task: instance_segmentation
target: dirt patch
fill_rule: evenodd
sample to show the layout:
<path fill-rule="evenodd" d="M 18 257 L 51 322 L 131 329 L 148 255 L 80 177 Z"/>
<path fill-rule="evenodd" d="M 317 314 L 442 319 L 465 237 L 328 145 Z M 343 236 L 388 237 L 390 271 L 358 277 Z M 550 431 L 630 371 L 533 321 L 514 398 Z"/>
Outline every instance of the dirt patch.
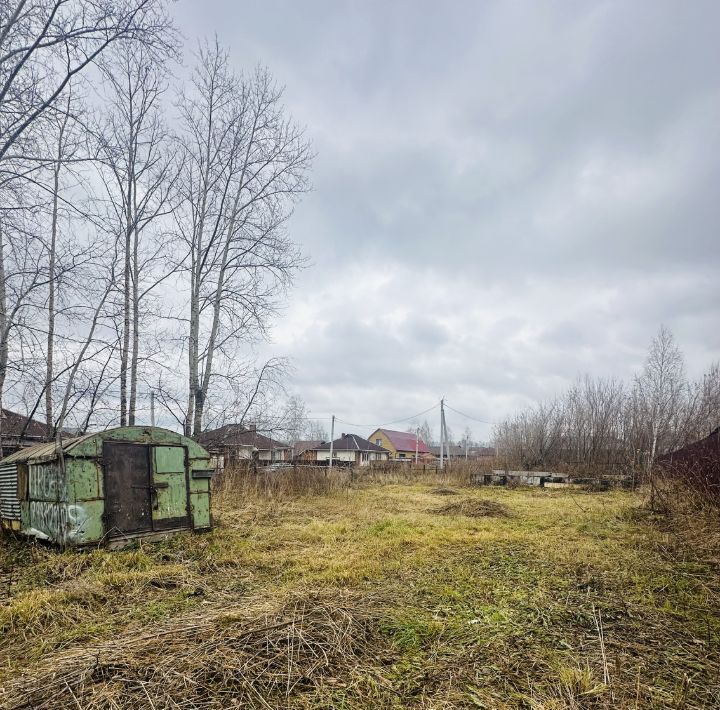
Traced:
<path fill-rule="evenodd" d="M 440 487 L 433 489 L 429 492 L 434 495 L 446 496 L 453 495 L 459 495 L 459 492 L 453 489 L 445 487 Z"/>
<path fill-rule="evenodd" d="M 506 506 L 497 502 L 488 500 L 468 499 L 458 501 L 454 501 L 430 511 L 435 514 L 452 516 L 457 515 L 463 515 L 469 517 L 510 517 L 510 512 Z"/>

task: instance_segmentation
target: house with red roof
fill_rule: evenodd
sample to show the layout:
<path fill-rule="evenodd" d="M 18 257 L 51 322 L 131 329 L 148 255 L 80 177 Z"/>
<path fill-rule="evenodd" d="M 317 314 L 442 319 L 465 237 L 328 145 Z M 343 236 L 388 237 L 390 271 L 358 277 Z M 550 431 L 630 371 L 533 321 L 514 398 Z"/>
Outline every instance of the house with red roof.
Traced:
<path fill-rule="evenodd" d="M 417 452 L 419 460 L 435 459 L 427 444 L 414 433 L 403 432 L 379 428 L 373 434 L 368 437 L 371 442 L 385 449 L 390 452 L 390 458 L 394 460 L 414 460 Z"/>

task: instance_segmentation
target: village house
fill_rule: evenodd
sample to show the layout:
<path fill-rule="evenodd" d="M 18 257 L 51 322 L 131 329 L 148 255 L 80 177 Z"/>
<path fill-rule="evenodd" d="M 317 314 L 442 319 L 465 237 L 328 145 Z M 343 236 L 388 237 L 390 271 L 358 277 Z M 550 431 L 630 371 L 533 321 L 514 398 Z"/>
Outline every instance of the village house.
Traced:
<path fill-rule="evenodd" d="M 343 433 L 340 438 L 332 442 L 333 454 L 333 463 L 337 462 L 341 464 L 365 466 L 376 461 L 387 461 L 390 453 L 380 446 L 355 434 L 347 434 Z M 314 449 L 315 459 L 318 463 L 322 462 L 327 463 L 330 458 L 330 442 L 324 442 Z"/>
<path fill-rule="evenodd" d="M 5 456 L 24 448 L 53 439 L 53 431 L 48 429 L 46 424 L 21 414 L 2 408 L 0 416 L 0 432 L 2 439 L 2 451 Z"/>
<path fill-rule="evenodd" d="M 453 459 L 465 459 L 466 453 L 465 449 L 463 446 L 452 444 L 448 444 L 443 447 L 443 457 L 448 460 Z M 441 447 L 433 445 L 428 447 L 431 452 L 436 458 L 440 458 Z"/>
<path fill-rule="evenodd" d="M 260 433 L 254 425 L 229 424 L 219 428 L 203 432 L 197 437 L 198 443 L 205 447 L 211 455 L 213 467 L 217 470 L 221 470 L 236 463 L 244 461 L 254 461 L 265 464 L 289 461 L 292 448 L 287 444 L 273 439 Z"/>
<path fill-rule="evenodd" d="M 312 463 L 316 461 L 316 453 L 315 449 L 324 443 L 322 440 L 300 440 L 292 443 L 290 460 L 294 463 Z"/>
<path fill-rule="evenodd" d="M 414 460 L 417 452 L 418 459 L 422 461 L 426 461 L 434 458 L 427 444 L 413 433 L 403 432 L 379 428 L 369 436 L 369 440 L 376 445 L 388 451 L 390 459 L 395 460 Z"/>
<path fill-rule="evenodd" d="M 494 458 L 497 454 L 495 447 L 489 446 L 470 446 L 468 453 L 469 458 L 476 459 Z"/>

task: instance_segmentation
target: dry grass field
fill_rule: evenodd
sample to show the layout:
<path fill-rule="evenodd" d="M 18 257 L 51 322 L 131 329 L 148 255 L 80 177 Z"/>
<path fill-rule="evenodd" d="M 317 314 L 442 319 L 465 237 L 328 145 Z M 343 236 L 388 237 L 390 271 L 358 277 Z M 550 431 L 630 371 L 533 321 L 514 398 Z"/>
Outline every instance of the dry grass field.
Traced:
<path fill-rule="evenodd" d="M 669 520 L 648 514 L 639 495 L 625 492 L 591 493 L 536 489 L 466 488 L 428 483 L 412 485 L 362 485 L 321 495 L 283 499 L 225 497 L 215 505 L 216 530 L 203 536 L 187 534 L 121 552 L 62 552 L 12 540 L 0 541 L 0 708 L 468 708 L 719 708 L 720 704 L 720 562 L 716 520 Z"/>

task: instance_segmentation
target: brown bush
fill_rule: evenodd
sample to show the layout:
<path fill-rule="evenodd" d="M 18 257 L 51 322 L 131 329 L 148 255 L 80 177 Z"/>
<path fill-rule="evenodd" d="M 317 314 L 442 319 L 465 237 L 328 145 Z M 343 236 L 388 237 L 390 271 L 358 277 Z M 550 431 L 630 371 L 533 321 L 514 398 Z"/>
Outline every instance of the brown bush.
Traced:
<path fill-rule="evenodd" d="M 236 503 L 247 498 L 259 498 L 282 499 L 316 495 L 325 495 L 347 491 L 351 487 L 371 485 L 421 484 L 460 487 L 472 485 L 474 475 L 491 471 L 490 464 L 474 462 L 454 462 L 443 469 L 431 464 L 419 464 L 392 462 L 383 462 L 369 466 L 348 468 L 305 465 L 282 467 L 274 470 L 240 464 L 214 475 L 212 486 L 213 497 L 220 505 Z"/>
<path fill-rule="evenodd" d="M 278 498 L 289 498 L 310 495 L 324 495 L 346 490 L 350 484 L 352 472 L 348 469 L 307 466 L 294 466 L 275 470 L 244 467 L 226 469 L 213 478 L 213 496 L 218 503 L 233 503 L 249 497 Z"/>

